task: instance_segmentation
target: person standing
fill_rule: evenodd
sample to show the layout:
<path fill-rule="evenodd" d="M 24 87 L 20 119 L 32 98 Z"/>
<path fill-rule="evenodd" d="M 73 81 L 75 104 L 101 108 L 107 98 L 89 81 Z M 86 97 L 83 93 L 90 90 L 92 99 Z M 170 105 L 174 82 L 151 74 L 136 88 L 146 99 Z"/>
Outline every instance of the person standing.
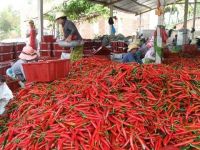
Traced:
<path fill-rule="evenodd" d="M 28 37 L 29 39 L 28 45 L 32 47 L 33 49 L 37 49 L 37 38 L 36 40 L 37 33 L 37 29 L 36 28 L 33 20 L 30 20 L 29 23 L 29 27 L 30 27 L 26 35 L 27 39 Z"/>
<path fill-rule="evenodd" d="M 62 40 L 57 41 L 60 46 L 63 47 L 67 48 L 68 46 L 71 50 L 71 54 L 70 57 L 72 61 L 78 60 L 78 59 L 82 58 L 83 54 L 83 41 L 81 36 L 77 28 L 73 22 L 67 19 L 66 15 L 64 13 L 60 12 L 56 14 L 56 18 L 55 18 L 57 23 L 61 25 L 64 33 L 64 39 Z M 67 57 L 67 53 L 63 52 L 61 55 L 61 59 L 65 59 Z"/>

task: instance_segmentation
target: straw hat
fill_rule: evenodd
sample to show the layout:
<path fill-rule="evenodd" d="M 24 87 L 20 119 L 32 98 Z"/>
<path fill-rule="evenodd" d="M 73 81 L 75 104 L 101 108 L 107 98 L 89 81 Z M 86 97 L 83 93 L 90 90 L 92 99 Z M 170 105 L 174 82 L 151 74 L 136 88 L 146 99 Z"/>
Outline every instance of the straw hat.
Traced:
<path fill-rule="evenodd" d="M 67 16 L 62 12 L 57 12 L 56 15 L 55 20 L 59 19 L 59 18 Z"/>
<path fill-rule="evenodd" d="M 35 21 L 31 20 L 30 19 L 29 24 L 34 24 L 34 22 Z"/>
<path fill-rule="evenodd" d="M 32 47 L 28 46 L 25 46 L 22 51 L 20 55 L 19 56 L 20 59 L 27 60 L 33 60 L 37 58 L 38 56 L 36 50 L 35 51 Z"/>
<path fill-rule="evenodd" d="M 139 48 L 138 44 L 134 43 L 130 43 L 132 44 L 129 44 L 128 48 L 128 52 L 129 52 L 133 49 L 135 49 Z"/>

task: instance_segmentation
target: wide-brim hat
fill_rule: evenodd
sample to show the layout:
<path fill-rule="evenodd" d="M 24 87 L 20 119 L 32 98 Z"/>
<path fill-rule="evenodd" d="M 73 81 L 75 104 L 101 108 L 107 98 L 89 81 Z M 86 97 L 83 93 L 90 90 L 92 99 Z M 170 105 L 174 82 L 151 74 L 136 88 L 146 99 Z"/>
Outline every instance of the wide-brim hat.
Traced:
<path fill-rule="evenodd" d="M 62 12 L 57 12 L 56 15 L 55 20 L 59 19 L 59 18 L 67 16 Z"/>
<path fill-rule="evenodd" d="M 20 59 L 27 60 L 33 60 L 37 58 L 38 56 L 36 50 L 35 51 L 32 47 L 28 46 L 25 46 L 22 51 L 20 55 L 19 56 Z"/>
<path fill-rule="evenodd" d="M 129 52 L 133 49 L 135 49 L 139 48 L 138 44 L 136 43 L 133 43 L 129 44 L 128 48 L 128 52 Z"/>
<path fill-rule="evenodd" d="M 34 22 L 35 21 L 31 20 L 30 19 L 29 24 L 34 24 Z"/>

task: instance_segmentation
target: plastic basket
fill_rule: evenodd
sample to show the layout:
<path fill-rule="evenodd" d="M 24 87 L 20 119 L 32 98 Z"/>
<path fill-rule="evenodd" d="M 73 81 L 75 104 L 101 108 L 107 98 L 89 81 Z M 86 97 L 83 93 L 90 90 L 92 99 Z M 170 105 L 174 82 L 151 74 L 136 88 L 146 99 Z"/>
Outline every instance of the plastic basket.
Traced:
<path fill-rule="evenodd" d="M 42 42 L 40 44 L 40 49 L 43 50 L 52 50 L 53 48 L 52 43 Z"/>
<path fill-rule="evenodd" d="M 13 43 L 9 43 L 7 44 L 0 44 L 0 53 L 10 53 L 14 52 L 14 44 Z"/>
<path fill-rule="evenodd" d="M 39 53 L 40 51 L 40 56 L 44 56 L 51 57 L 53 55 L 51 50 L 40 50 Z"/>
<path fill-rule="evenodd" d="M 56 41 L 53 35 L 45 35 L 42 37 L 42 41 L 45 42 L 51 42 L 51 43 Z"/>
<path fill-rule="evenodd" d="M 57 79 L 66 77 L 66 75 L 68 75 L 70 68 L 70 61 L 69 59 L 65 59 L 63 60 L 49 60 L 40 62 L 36 62 L 32 63 L 23 64 L 23 67 L 27 83 L 28 82 L 49 82 Z"/>
<path fill-rule="evenodd" d="M 0 62 L 10 61 L 14 59 L 14 52 L 9 52 L 11 53 L 1 53 L 0 56 Z"/>

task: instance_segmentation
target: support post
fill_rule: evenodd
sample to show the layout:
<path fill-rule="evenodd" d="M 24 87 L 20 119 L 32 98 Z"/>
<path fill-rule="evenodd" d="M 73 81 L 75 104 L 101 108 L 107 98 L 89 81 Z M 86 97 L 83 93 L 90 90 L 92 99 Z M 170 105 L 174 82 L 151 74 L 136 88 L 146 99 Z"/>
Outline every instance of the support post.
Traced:
<path fill-rule="evenodd" d="M 197 0 L 195 0 L 194 3 L 194 8 L 193 21 L 193 27 L 195 30 L 195 26 L 196 16 L 196 10 Z M 194 39 L 194 31 L 192 34 L 192 39 Z"/>
<path fill-rule="evenodd" d="M 110 17 L 113 17 L 113 5 L 110 5 Z M 109 32 L 111 36 L 112 33 L 112 26 L 110 24 Z M 110 3 L 112 3 L 112 0 L 110 0 Z"/>
<path fill-rule="evenodd" d="M 38 11 L 39 9 L 38 13 L 39 11 L 38 15 L 39 23 L 39 29 L 38 34 L 39 40 L 38 38 L 39 42 L 41 42 L 43 34 L 43 0 L 38 0 Z"/>
<path fill-rule="evenodd" d="M 157 8 L 159 9 L 157 11 L 158 15 L 157 13 L 158 17 L 158 25 L 156 30 L 157 36 L 155 38 L 154 46 L 156 54 L 156 59 L 155 63 L 157 64 L 161 64 L 162 62 L 162 54 L 163 44 L 162 40 L 163 41 L 161 33 L 161 29 L 162 31 L 161 27 L 163 27 L 164 23 L 164 0 L 158 0 Z"/>
<path fill-rule="evenodd" d="M 187 35 L 188 37 L 187 28 L 187 23 L 188 9 L 188 0 L 185 0 L 184 14 L 184 21 L 183 30 L 184 28 L 183 33 L 183 45 L 185 45 L 187 41 Z"/>
<path fill-rule="evenodd" d="M 139 29 L 140 34 L 141 32 L 142 20 L 142 14 L 140 14 L 140 20 L 139 20 L 140 22 Z"/>

